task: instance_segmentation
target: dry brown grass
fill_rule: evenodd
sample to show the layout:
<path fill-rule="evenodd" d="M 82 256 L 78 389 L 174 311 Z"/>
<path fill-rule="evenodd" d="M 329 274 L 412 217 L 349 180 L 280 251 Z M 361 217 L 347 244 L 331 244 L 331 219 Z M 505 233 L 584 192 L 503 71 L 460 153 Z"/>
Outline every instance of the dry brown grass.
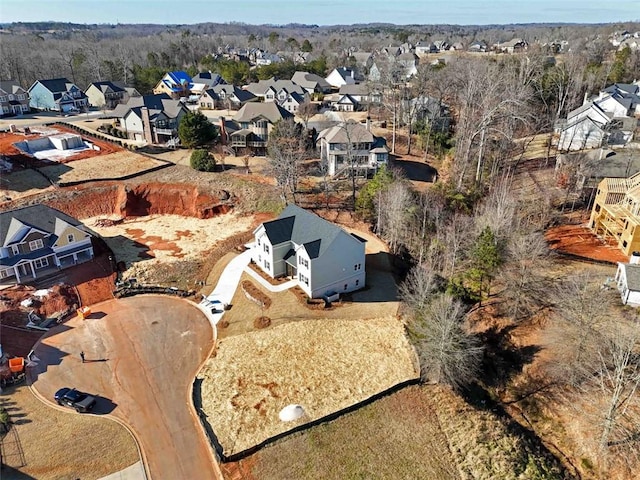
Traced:
<path fill-rule="evenodd" d="M 236 464 L 229 465 L 228 470 L 249 470 L 254 479 L 267 480 L 294 479 L 302 480 L 319 479 L 327 480 L 360 479 L 436 479 L 440 480 L 467 479 L 525 479 L 566 478 L 558 471 L 554 470 L 555 463 L 542 456 L 535 446 L 514 434 L 503 420 L 490 411 L 474 409 L 445 387 L 419 385 L 407 387 L 373 403 L 330 422 L 280 440 Z"/>
<path fill-rule="evenodd" d="M 229 323 L 228 327 L 218 332 L 221 339 L 236 335 L 240 335 L 253 330 L 253 321 L 257 316 L 266 315 L 271 319 L 271 328 L 280 325 L 299 320 L 324 318 L 337 319 L 363 319 L 395 316 L 398 310 L 399 303 L 396 299 L 396 285 L 391 273 L 375 270 L 367 269 L 367 285 L 366 289 L 350 295 L 351 300 L 342 302 L 340 307 L 331 310 L 323 309 L 311 309 L 300 303 L 292 291 L 276 292 L 271 292 L 256 284 L 256 287 L 271 299 L 271 307 L 263 309 L 255 303 L 247 299 L 241 289 L 237 289 L 232 301 L 232 308 L 224 314 L 224 319 Z M 240 281 L 253 279 L 248 274 L 243 273 Z M 233 257 L 225 257 L 226 263 Z"/>
<path fill-rule="evenodd" d="M 367 320 L 332 320 L 328 319 L 299 321 L 220 340 L 215 358 L 210 359 L 198 376 L 204 379 L 202 386 L 202 398 L 203 408 L 226 455 L 235 454 L 297 426 L 298 422 L 284 424 L 278 418 L 279 411 L 288 404 L 299 403 L 305 408 L 306 416 L 299 422 L 304 423 L 318 419 L 362 401 L 397 384 L 418 376 L 414 353 L 406 338 L 403 325 L 394 316 Z M 250 322 L 256 317 L 243 312 Z"/>
<path fill-rule="evenodd" d="M 35 397 L 25 384 L 13 389 L 7 389 L 0 398 L 1 402 L 12 416 L 24 455 L 26 465 L 22 466 L 12 435 L 8 436 L 3 447 L 4 462 L 25 475 L 42 480 L 52 479 L 96 479 L 123 469 L 139 461 L 138 451 L 133 437 L 125 427 L 109 419 L 63 411 L 47 406 Z"/>
<path fill-rule="evenodd" d="M 418 479 L 461 480 L 455 459 L 449 449 L 448 441 L 441 429 L 434 411 L 437 407 L 431 399 L 431 388 L 411 386 L 337 419 L 284 439 L 267 447 L 243 462 L 251 465 L 254 478 L 263 480 L 302 479 L 342 480 L 347 479 Z"/>
<path fill-rule="evenodd" d="M 57 164 L 41 168 L 42 172 L 53 180 L 61 183 L 90 180 L 103 179 L 115 179 L 143 172 L 166 163 L 141 155 L 127 151 L 122 151 L 105 155 L 74 161 L 64 164 Z"/>

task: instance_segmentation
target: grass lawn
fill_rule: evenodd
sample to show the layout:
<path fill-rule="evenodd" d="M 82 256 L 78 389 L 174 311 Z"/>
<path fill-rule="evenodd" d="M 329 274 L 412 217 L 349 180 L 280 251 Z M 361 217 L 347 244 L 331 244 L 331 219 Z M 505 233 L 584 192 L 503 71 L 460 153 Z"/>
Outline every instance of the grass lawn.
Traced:
<path fill-rule="evenodd" d="M 134 439 L 126 428 L 112 420 L 90 415 L 79 415 L 72 411 L 66 412 L 48 406 L 34 396 L 28 387 L 24 384 L 14 388 L 7 388 L 0 396 L 0 405 L 7 409 L 14 423 L 15 432 L 9 434 L 2 442 L 3 462 L 14 470 L 0 475 L 2 479 L 21 479 L 35 478 L 42 480 L 77 479 L 96 479 L 121 470 L 139 461 L 138 451 Z M 19 453 L 19 445 L 23 451 L 23 457 Z"/>

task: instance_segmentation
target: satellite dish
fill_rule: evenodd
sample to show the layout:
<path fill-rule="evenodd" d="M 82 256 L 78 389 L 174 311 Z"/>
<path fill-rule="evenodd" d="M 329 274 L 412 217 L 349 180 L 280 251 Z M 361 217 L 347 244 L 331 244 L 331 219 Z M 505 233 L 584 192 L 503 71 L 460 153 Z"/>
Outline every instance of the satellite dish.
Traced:
<path fill-rule="evenodd" d="M 305 412 L 302 406 L 294 404 L 292 404 L 283 408 L 279 413 L 279 417 L 281 421 L 285 422 L 289 422 L 297 420 L 301 418 L 305 413 Z"/>

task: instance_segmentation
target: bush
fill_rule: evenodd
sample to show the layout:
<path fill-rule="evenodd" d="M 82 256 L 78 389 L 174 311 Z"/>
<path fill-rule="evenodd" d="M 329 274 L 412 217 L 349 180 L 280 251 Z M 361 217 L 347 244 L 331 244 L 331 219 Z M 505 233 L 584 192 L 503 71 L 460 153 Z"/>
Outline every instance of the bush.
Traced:
<path fill-rule="evenodd" d="M 190 158 L 190 163 L 192 168 L 199 171 L 210 172 L 214 171 L 216 167 L 216 160 L 207 150 L 199 149 L 193 151 Z"/>

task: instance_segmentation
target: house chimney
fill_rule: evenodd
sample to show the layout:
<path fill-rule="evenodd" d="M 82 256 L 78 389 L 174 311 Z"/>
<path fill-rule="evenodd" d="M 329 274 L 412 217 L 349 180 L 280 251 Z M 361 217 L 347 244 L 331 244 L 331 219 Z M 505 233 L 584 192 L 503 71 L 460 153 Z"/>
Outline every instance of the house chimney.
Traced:
<path fill-rule="evenodd" d="M 225 124 L 225 117 L 221 116 L 220 115 L 219 120 L 220 138 L 222 146 L 227 144 L 227 134 Z"/>
<path fill-rule="evenodd" d="M 636 251 L 633 251 L 630 257 L 629 264 L 636 265 L 636 264 L 640 264 L 640 252 Z"/>
<path fill-rule="evenodd" d="M 146 142 L 151 145 L 155 143 L 154 138 L 152 134 L 152 129 L 150 119 L 149 112 L 147 107 L 141 107 L 141 114 L 142 118 L 141 118 L 143 126 L 143 134 Z"/>
<path fill-rule="evenodd" d="M 366 127 L 367 131 L 371 132 L 371 118 L 372 117 L 368 116 L 366 118 Z"/>

